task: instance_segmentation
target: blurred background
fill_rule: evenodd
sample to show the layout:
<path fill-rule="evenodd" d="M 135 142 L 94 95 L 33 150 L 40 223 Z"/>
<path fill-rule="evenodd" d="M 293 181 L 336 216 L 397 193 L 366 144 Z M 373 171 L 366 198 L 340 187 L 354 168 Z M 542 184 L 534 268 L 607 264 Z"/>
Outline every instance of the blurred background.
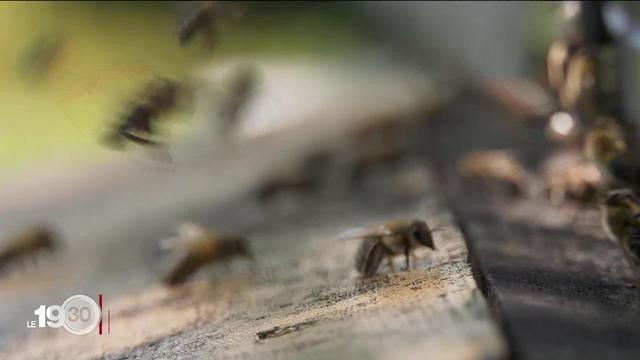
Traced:
<path fill-rule="evenodd" d="M 483 76 L 513 76 L 540 72 L 542 58 L 554 34 L 553 20 L 555 4 L 522 3 L 516 4 L 374 3 L 314 4 L 277 3 L 266 5 L 251 2 L 238 4 L 237 14 L 217 19 L 212 47 L 197 39 L 184 48 L 177 41 L 177 5 L 172 3 L 117 2 L 112 4 L 92 3 L 8 3 L 1 4 L 3 50 L 0 83 L 3 101 L 0 132 L 2 148 L 0 162 L 4 178 L 26 169 L 53 163 L 84 161 L 92 162 L 109 152 L 95 142 L 95 130 L 116 118 L 126 102 L 137 94 L 147 79 L 155 74 L 178 79 L 190 77 L 199 69 L 239 57 L 263 59 L 276 56 L 286 59 L 356 62 L 386 58 L 396 66 L 412 66 L 427 72 L 449 68 L 452 78 L 462 73 Z M 189 114 L 177 114 L 183 120 L 188 120 Z"/>

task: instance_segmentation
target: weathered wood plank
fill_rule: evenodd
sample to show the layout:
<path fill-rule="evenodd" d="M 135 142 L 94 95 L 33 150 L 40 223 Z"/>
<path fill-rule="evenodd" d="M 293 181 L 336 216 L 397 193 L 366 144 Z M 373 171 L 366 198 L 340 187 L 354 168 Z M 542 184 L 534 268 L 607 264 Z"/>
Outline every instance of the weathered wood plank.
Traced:
<path fill-rule="evenodd" d="M 503 111 L 488 98 L 476 94 L 456 101 L 456 105 L 444 110 L 430 128 L 435 151 L 431 153 L 438 167 L 440 179 L 469 246 L 475 275 L 504 331 L 510 345 L 511 356 L 520 359 L 637 359 L 640 354 L 640 329 L 637 325 L 640 319 L 638 289 L 631 287 L 631 274 L 617 245 L 606 240 L 600 226 L 599 211 L 595 208 L 579 208 L 569 203 L 558 208 L 539 196 L 510 199 L 463 187 L 455 174 L 455 162 L 467 151 L 477 149 L 508 148 L 515 151 L 534 174 L 539 161 L 553 151 L 553 146 L 546 142 L 540 126 L 526 126 Z"/>
<path fill-rule="evenodd" d="M 254 234 L 257 254 L 261 260 L 254 275 L 248 266 L 237 264 L 228 274 L 222 269 L 214 269 L 209 278 L 172 290 L 156 287 L 134 294 L 105 299 L 111 306 L 111 335 L 80 337 L 57 331 L 33 338 L 12 353 L 11 358 L 55 358 L 59 356 L 151 359 L 164 357 L 269 358 L 309 357 L 404 358 L 478 359 L 499 358 L 503 351 L 503 344 L 489 316 L 488 309 L 473 280 L 464 243 L 446 211 L 437 205 L 437 198 L 428 195 L 424 200 L 410 202 L 389 200 L 384 207 L 364 200 L 339 204 L 341 209 L 358 214 L 347 219 L 361 224 L 378 222 L 391 217 L 424 217 L 432 224 L 446 224 L 446 229 L 436 237 L 437 252 L 422 250 L 417 253 L 419 260 L 410 272 L 384 270 L 380 275 L 370 279 L 360 279 L 352 267 L 357 241 L 335 241 L 335 235 L 353 223 L 337 217 L 335 211 L 319 210 L 283 221 L 279 226 Z M 276 327 L 285 328 L 303 323 L 308 325 L 285 335 L 257 341 L 256 334 Z M 396 270 L 401 267 L 402 259 L 397 259 Z"/>

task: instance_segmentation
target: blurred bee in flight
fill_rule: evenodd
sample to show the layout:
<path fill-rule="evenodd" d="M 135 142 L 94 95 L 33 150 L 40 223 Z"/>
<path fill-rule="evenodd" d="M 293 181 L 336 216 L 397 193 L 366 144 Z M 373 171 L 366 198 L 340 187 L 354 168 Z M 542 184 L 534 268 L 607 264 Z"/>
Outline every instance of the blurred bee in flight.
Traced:
<path fill-rule="evenodd" d="M 619 244 L 634 274 L 637 286 L 640 284 L 640 201 L 630 189 L 619 189 L 608 192 L 603 206 L 602 217 L 603 228 L 609 239 Z"/>
<path fill-rule="evenodd" d="M 370 123 L 358 128 L 350 134 L 350 146 L 346 153 L 349 154 L 347 161 L 351 169 L 350 173 L 351 183 L 356 186 L 360 186 L 365 176 L 373 170 L 380 167 L 384 167 L 397 166 L 405 158 L 408 153 L 407 144 L 409 143 L 410 131 L 413 124 L 403 119 L 397 119 L 381 119 L 375 120 Z"/>
<path fill-rule="evenodd" d="M 204 266 L 210 264 L 221 262 L 226 264 L 234 258 L 239 257 L 243 257 L 249 259 L 253 259 L 253 257 L 250 245 L 246 238 L 236 235 L 216 234 L 199 225 L 191 223 L 186 223 L 179 227 L 177 237 L 163 240 L 160 246 L 179 254 L 179 259 L 176 264 L 168 274 L 164 277 L 163 282 L 171 286 L 183 283 L 192 275 Z"/>
<path fill-rule="evenodd" d="M 192 1 L 182 4 L 178 12 L 178 40 L 180 45 L 185 45 L 193 39 L 196 34 L 203 33 L 206 37 L 206 42 L 210 47 L 213 42 L 213 25 L 216 7 L 220 5 L 218 1 Z"/>
<path fill-rule="evenodd" d="M 126 141 L 144 146 L 148 146 L 157 147 L 161 145 L 161 141 L 157 139 L 157 123 L 163 115 L 168 113 L 175 108 L 177 101 L 179 89 L 179 85 L 174 81 L 162 78 L 156 79 L 147 84 L 138 101 L 132 104 L 129 109 L 117 124 L 101 139 L 104 144 L 113 148 L 122 148 Z"/>
<path fill-rule="evenodd" d="M 319 150 L 309 154 L 303 159 L 301 163 L 295 166 L 272 174 L 261 183 L 255 191 L 255 195 L 258 201 L 263 204 L 271 200 L 280 194 L 287 193 L 293 193 L 302 194 L 311 192 L 319 189 L 325 175 L 328 171 L 332 160 L 332 154 L 323 150 Z"/>
<path fill-rule="evenodd" d="M 0 271 L 13 264 L 19 263 L 29 258 L 35 258 L 38 254 L 46 251 L 50 253 L 59 249 L 61 245 L 55 232 L 47 226 L 43 225 L 35 225 L 21 232 L 15 234 L 10 237 L 5 247 L 0 252 Z"/>
<path fill-rule="evenodd" d="M 214 45 L 214 28 L 215 24 L 220 18 L 229 17 L 238 17 L 242 15 L 243 11 L 242 7 L 235 3 L 223 1 L 188 1 L 180 4 L 177 13 L 177 20 L 178 26 L 177 35 L 180 46 L 186 45 L 194 39 L 197 34 L 202 34 L 205 41 L 205 45 L 210 48 Z"/>
<path fill-rule="evenodd" d="M 221 128 L 222 133 L 227 134 L 231 131 L 237 129 L 240 117 L 255 94 L 260 80 L 260 73 L 256 67 L 249 65 L 240 65 L 235 69 L 233 74 L 227 83 L 225 89 L 225 93 L 221 101 L 219 109 L 219 114 L 222 121 Z"/>
<path fill-rule="evenodd" d="M 592 58 L 586 51 L 580 41 L 572 40 L 558 41 L 552 44 L 547 55 L 547 72 L 548 82 L 551 88 L 557 92 L 561 107 L 565 110 L 570 111 L 579 111 L 583 116 L 590 117 L 594 116 L 596 112 L 593 103 L 593 98 L 595 86 L 595 65 Z"/>
<path fill-rule="evenodd" d="M 424 221 L 418 220 L 396 220 L 383 225 L 371 228 L 358 228 L 349 230 L 339 236 L 339 239 L 362 239 L 355 257 L 355 266 L 357 270 L 362 276 L 367 277 L 374 275 L 377 271 L 382 260 L 386 258 L 390 267 L 393 269 L 393 257 L 400 255 L 405 255 L 405 266 L 404 270 L 408 270 L 410 266 L 410 257 L 414 257 L 413 252 L 416 247 L 423 246 L 436 250 L 432 234 L 440 228 L 430 229 Z"/>
<path fill-rule="evenodd" d="M 474 151 L 464 156 L 458 163 L 458 172 L 465 183 L 479 184 L 479 185 L 512 196 L 525 195 L 528 191 L 528 173 L 509 151 L 505 150 L 489 150 L 487 151 Z"/>

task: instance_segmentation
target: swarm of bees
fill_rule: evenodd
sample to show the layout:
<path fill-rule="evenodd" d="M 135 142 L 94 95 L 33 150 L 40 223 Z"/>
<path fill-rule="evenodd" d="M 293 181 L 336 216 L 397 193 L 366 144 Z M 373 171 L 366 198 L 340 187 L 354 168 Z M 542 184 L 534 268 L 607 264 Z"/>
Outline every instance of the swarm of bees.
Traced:
<path fill-rule="evenodd" d="M 57 250 L 62 246 L 56 233 L 49 226 L 43 225 L 35 225 L 11 236 L 6 245 L 0 252 L 0 270 L 4 270 L 10 266 L 24 261 L 29 258 L 33 258 L 40 253 L 45 252 L 53 252 Z"/>
<path fill-rule="evenodd" d="M 161 246 L 178 254 L 179 258 L 175 265 L 166 275 L 163 279 L 164 283 L 171 286 L 183 283 L 193 274 L 206 265 L 222 262 L 226 264 L 235 258 L 240 258 L 253 259 L 253 254 L 249 243 L 246 238 L 237 235 L 221 234 L 216 234 L 199 225 L 191 223 L 186 223 L 179 227 L 177 237 L 163 240 Z"/>
<path fill-rule="evenodd" d="M 136 103 L 132 104 L 130 108 L 121 119 L 105 136 L 102 140 L 107 145 L 114 148 L 123 148 L 125 141 L 145 146 L 161 146 L 161 141 L 156 139 L 157 135 L 157 122 L 161 120 L 163 116 L 172 110 L 176 106 L 179 89 L 178 82 L 162 78 L 151 81 L 145 88 L 140 98 Z"/>
<path fill-rule="evenodd" d="M 419 220 L 396 220 L 380 226 L 365 228 L 358 228 L 349 230 L 339 236 L 339 239 L 360 239 L 361 242 L 355 257 L 355 265 L 356 269 L 362 276 L 367 277 L 373 276 L 377 271 L 383 259 L 386 258 L 389 265 L 393 270 L 393 258 L 397 255 L 405 255 L 405 266 L 404 270 L 408 270 L 410 266 L 410 258 L 414 256 L 413 252 L 417 246 L 424 246 L 436 251 L 432 233 L 441 229 L 439 228 L 430 229 L 426 222 Z"/>

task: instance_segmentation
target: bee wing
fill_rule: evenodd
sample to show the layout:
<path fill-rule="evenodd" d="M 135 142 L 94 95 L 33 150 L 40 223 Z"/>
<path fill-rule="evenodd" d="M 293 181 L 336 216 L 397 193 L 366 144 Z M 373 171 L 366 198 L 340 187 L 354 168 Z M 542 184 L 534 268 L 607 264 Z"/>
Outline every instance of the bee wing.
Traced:
<path fill-rule="evenodd" d="M 383 226 L 376 226 L 374 227 L 362 227 L 349 229 L 338 235 L 338 240 L 349 240 L 360 239 L 366 237 L 383 237 L 393 235 L 393 234 L 387 227 Z"/>

